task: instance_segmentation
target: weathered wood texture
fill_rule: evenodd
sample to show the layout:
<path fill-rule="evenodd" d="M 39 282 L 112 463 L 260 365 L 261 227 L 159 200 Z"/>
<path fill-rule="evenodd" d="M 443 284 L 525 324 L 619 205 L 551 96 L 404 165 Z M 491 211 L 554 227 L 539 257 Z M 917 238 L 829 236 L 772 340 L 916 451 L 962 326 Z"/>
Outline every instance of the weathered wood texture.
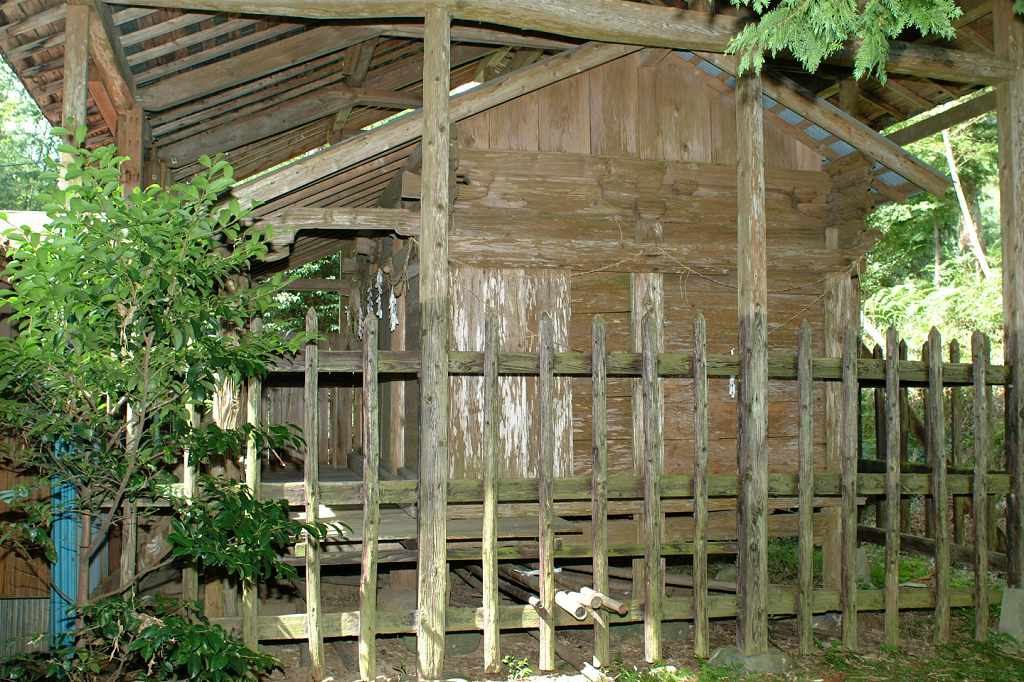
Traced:
<path fill-rule="evenodd" d="M 324 645 L 322 627 L 322 616 L 320 542 L 315 536 L 305 534 L 306 628 L 312 675 L 315 679 L 321 679 L 326 675 Z M 304 399 L 304 436 L 309 453 L 319 453 L 320 412 L 318 403 L 319 395 L 319 375 L 318 346 L 315 339 L 306 343 Z M 304 463 L 305 512 L 307 521 L 311 523 L 318 521 L 320 496 L 319 459 L 315 456 L 306 456 Z M 316 335 L 318 328 L 318 318 L 314 309 L 310 308 L 306 316 L 306 330 Z"/>
<path fill-rule="evenodd" d="M 450 205 L 449 178 L 451 157 L 449 100 L 451 47 L 450 34 L 451 17 L 447 9 L 431 8 L 426 12 L 423 73 L 423 111 L 422 214 L 420 294 L 423 311 L 420 426 L 418 607 L 417 648 L 420 677 L 438 680 L 443 667 L 448 570 L 446 558 L 446 483 L 449 471 L 450 411 L 448 363 L 450 313 L 449 250 Z"/>
<path fill-rule="evenodd" d="M 737 236 L 739 353 L 741 357 L 739 400 L 738 467 L 744 483 L 738 503 L 738 545 L 737 597 L 741 606 L 737 626 L 737 646 L 748 656 L 766 652 L 768 643 L 767 604 L 768 576 L 768 534 L 767 530 L 769 453 L 768 446 L 768 373 L 767 306 L 768 302 L 767 269 L 767 222 L 765 206 L 764 149 L 761 78 L 749 74 L 738 78 L 736 88 L 737 181 L 738 227 Z"/>
<path fill-rule="evenodd" d="M 451 350 L 479 350 L 484 347 L 486 317 L 492 313 L 498 316 L 499 347 L 501 351 L 538 352 L 540 316 L 546 312 L 551 317 L 554 342 L 558 351 L 567 350 L 570 315 L 570 274 L 564 270 L 486 269 L 471 267 L 453 267 L 451 274 Z M 499 477 L 534 477 L 538 474 L 540 433 L 538 381 L 535 377 L 503 376 L 498 379 L 499 399 L 498 446 Z M 485 397 L 483 376 L 459 376 L 451 379 L 451 452 L 449 471 L 452 478 L 471 478 L 481 476 L 484 470 L 483 430 Z M 555 476 L 570 476 L 573 471 L 571 439 L 573 425 L 570 378 L 557 376 L 553 383 L 555 451 Z"/>
<path fill-rule="evenodd" d="M 998 86 L 996 91 L 999 150 L 1000 196 L 1004 325 L 1004 354 L 1013 368 L 1013 387 L 1006 392 L 1006 449 L 1009 467 L 1015 483 L 1013 493 L 1008 500 L 1007 536 L 1010 567 L 1007 585 L 1018 588 L 1024 586 L 1024 465 L 1021 460 L 1024 452 L 1024 439 L 1020 436 L 1024 423 L 1024 293 L 1024 234 L 1020 228 L 1024 215 L 1024 97 L 1024 69 L 1019 69 L 1012 79 Z M 998 0 L 992 4 L 995 54 L 1016 64 L 1024 63 L 1024 21 L 1012 11 L 1012 3 L 1007 0 Z"/>
<path fill-rule="evenodd" d="M 708 86 L 676 60 L 665 59 L 653 66 L 643 66 L 639 55 L 634 53 L 475 115 L 459 123 L 465 147 L 498 150 L 564 152 L 679 162 L 700 162 L 732 165 L 736 160 L 735 116 L 732 98 Z M 766 134 L 766 161 L 770 167 L 820 171 L 822 157 L 811 149 L 787 136 Z"/>

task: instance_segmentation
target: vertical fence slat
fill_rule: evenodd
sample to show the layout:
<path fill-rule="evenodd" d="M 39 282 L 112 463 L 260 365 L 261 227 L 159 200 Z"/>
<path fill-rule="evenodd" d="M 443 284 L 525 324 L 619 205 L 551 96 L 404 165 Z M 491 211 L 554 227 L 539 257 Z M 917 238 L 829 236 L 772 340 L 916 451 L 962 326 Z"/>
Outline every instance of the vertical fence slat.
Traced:
<path fill-rule="evenodd" d="M 888 646 L 898 647 L 899 635 L 899 614 L 898 610 L 899 588 L 899 568 L 901 513 L 901 495 L 900 491 L 901 459 L 900 439 L 904 429 L 901 420 L 901 407 L 902 395 L 899 376 L 899 340 L 895 328 L 890 327 L 887 333 L 887 341 L 885 371 L 886 375 L 885 398 L 885 416 L 887 428 L 885 548 L 885 625 L 884 636 Z"/>
<path fill-rule="evenodd" d="M 483 589 L 482 593 L 485 672 L 494 673 L 500 671 L 500 634 L 498 616 L 499 601 L 497 567 L 497 545 L 498 425 L 500 416 L 499 403 L 498 363 L 499 323 L 497 315 L 490 315 L 485 323 L 484 368 L 484 443 L 482 563 Z"/>
<path fill-rule="evenodd" d="M 988 472 L 992 446 L 990 418 L 988 407 L 988 388 L 986 384 L 986 372 L 989 359 L 989 337 L 975 330 L 972 340 L 973 379 L 974 389 L 974 456 L 973 517 L 975 532 L 975 638 L 981 642 L 988 637 L 988 543 L 989 519 Z"/>
<path fill-rule="evenodd" d="M 900 421 L 899 444 L 899 459 L 900 463 L 909 462 L 909 396 L 908 387 L 900 387 Z M 907 497 L 901 497 L 900 506 L 900 533 L 910 533 L 911 527 L 911 499 Z M 908 357 L 908 346 L 902 339 L 899 343 L 898 353 L 899 361 L 906 361 Z"/>
<path fill-rule="evenodd" d="M 855 564 L 857 545 L 857 463 L 859 436 L 858 426 L 859 400 L 858 364 L 857 360 L 860 343 L 856 329 L 850 327 L 845 331 L 842 364 L 843 463 L 842 482 L 842 558 L 843 566 L 842 597 L 843 612 L 842 619 L 842 639 L 845 646 L 852 650 L 858 650 L 857 610 L 857 578 Z"/>
<path fill-rule="evenodd" d="M 644 501 L 646 581 L 647 585 L 644 621 L 645 629 L 645 659 L 650 663 L 661 659 L 661 628 L 663 584 L 664 580 L 661 551 L 662 533 L 662 519 L 660 499 L 660 486 L 663 456 L 662 423 L 663 419 L 660 386 L 658 375 L 658 339 L 657 318 L 648 313 L 643 319 L 642 378 L 646 437 L 644 443 Z"/>
<path fill-rule="evenodd" d="M 798 514 L 799 531 L 798 546 L 798 579 L 799 593 L 797 605 L 799 632 L 799 649 L 802 654 L 808 654 L 814 649 L 813 632 L 813 555 L 814 551 L 813 526 L 814 467 L 813 436 L 813 383 L 812 379 L 813 363 L 812 330 L 806 318 L 800 325 L 798 336 L 797 380 L 798 384 L 798 493 L 799 497 Z"/>
<path fill-rule="evenodd" d="M 885 391 L 884 386 L 873 390 L 875 438 L 875 460 L 887 461 L 887 423 L 885 417 Z M 884 517 L 886 512 L 885 501 L 878 495 L 874 500 L 875 516 L 875 526 L 880 529 L 885 527 Z M 876 344 L 872 354 L 873 359 L 882 360 L 884 356 L 882 348 Z"/>
<path fill-rule="evenodd" d="M 694 392 L 694 436 L 695 442 L 694 475 L 693 594 L 694 612 L 694 641 L 695 655 L 706 659 L 710 654 L 708 599 L 708 479 L 709 456 L 708 437 L 708 392 L 706 342 L 706 320 L 699 312 L 694 321 L 693 384 Z"/>
<path fill-rule="evenodd" d="M 318 341 L 314 339 L 305 344 L 305 427 L 306 451 L 304 465 L 304 479 L 306 502 L 306 518 L 309 523 L 317 522 L 319 509 L 319 404 L 319 370 Z M 326 675 L 321 620 L 320 547 L 317 538 L 306 535 L 305 571 L 307 618 L 307 633 L 313 678 L 322 680 Z M 306 317 L 306 331 L 316 333 L 318 329 L 318 318 L 314 309 L 310 308 Z"/>
<path fill-rule="evenodd" d="M 926 434 L 926 442 L 921 444 L 925 447 L 925 464 L 933 469 L 935 465 L 934 439 L 931 430 L 931 422 L 933 395 L 930 386 L 922 392 L 922 406 L 925 420 Z M 936 499 L 933 494 L 925 497 L 925 537 L 935 539 L 935 532 Z M 922 346 L 921 353 L 921 361 L 928 363 L 931 356 L 930 342 L 926 341 Z"/>
<path fill-rule="evenodd" d="M 941 337 L 937 329 L 933 328 L 930 333 L 928 362 L 929 388 L 928 437 L 932 454 L 932 491 L 934 515 L 933 524 L 935 535 L 935 584 L 936 596 L 935 619 L 935 640 L 940 643 L 948 643 L 950 636 L 950 581 L 949 510 L 947 488 L 947 467 L 942 352 Z"/>
<path fill-rule="evenodd" d="M 962 424 L 964 408 L 963 399 L 963 389 L 958 386 L 950 386 L 950 441 L 951 465 L 955 467 L 965 467 L 963 448 L 963 428 Z M 953 498 L 953 542 L 957 544 L 966 544 L 966 539 L 965 519 L 966 515 L 966 496 L 958 495 Z M 959 363 L 961 358 L 961 350 L 958 340 L 952 339 L 949 345 L 949 358 L 951 363 Z"/>
<path fill-rule="evenodd" d="M 592 368 L 593 402 L 592 412 L 593 454 L 592 468 L 593 476 L 592 514 L 593 534 L 593 573 L 594 589 L 602 594 L 608 595 L 608 530 L 607 463 L 608 456 L 607 441 L 607 384 L 606 361 L 606 325 L 602 316 L 596 315 L 592 322 Z M 610 636 L 606 611 L 596 610 L 594 614 L 594 664 L 598 667 L 611 665 L 610 648 Z"/>
<path fill-rule="evenodd" d="M 258 643 L 258 594 L 256 581 L 252 579 L 245 579 L 242 586 L 242 622 L 243 640 L 246 646 L 255 651 Z M 254 433 L 247 439 L 245 465 L 245 483 L 254 499 L 260 499 L 260 453 Z M 248 378 L 246 402 L 246 413 L 248 424 L 256 428 L 261 427 L 262 389 L 262 381 L 256 376 Z M 254 333 L 262 332 L 262 321 L 257 318 L 252 321 L 251 328 Z"/>
<path fill-rule="evenodd" d="M 554 670 L 555 644 L 554 610 L 555 606 L 554 561 L 554 541 L 553 530 L 554 514 L 553 491 L 555 440 L 553 418 L 554 402 L 553 355 L 553 328 L 550 315 L 543 313 L 540 322 L 539 385 L 540 391 L 539 414 L 541 425 L 539 478 L 538 483 L 539 511 L 539 545 L 540 593 L 541 604 L 539 668 L 543 671 Z"/>
<path fill-rule="evenodd" d="M 376 679 L 376 623 L 378 545 L 380 518 L 380 497 L 379 480 L 380 458 L 380 429 L 378 367 L 378 318 L 371 313 L 367 315 L 363 324 L 363 428 L 364 438 L 363 477 L 363 534 L 360 585 L 360 609 L 358 646 L 360 675 L 364 681 Z"/>

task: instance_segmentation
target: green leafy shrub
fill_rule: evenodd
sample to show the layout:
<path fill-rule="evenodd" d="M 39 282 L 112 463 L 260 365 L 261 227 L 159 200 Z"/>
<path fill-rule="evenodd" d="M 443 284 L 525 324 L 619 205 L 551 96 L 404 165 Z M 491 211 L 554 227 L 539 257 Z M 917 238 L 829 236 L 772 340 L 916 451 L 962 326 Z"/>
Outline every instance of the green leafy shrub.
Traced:
<path fill-rule="evenodd" d="M 155 520 L 155 514 L 172 514 L 167 548 L 132 580 L 102 594 L 89 597 L 89 561 L 79 561 L 77 601 L 70 609 L 77 622 L 72 645 L 0 662 L 2 679 L 143 680 L 254 678 L 274 666 L 274 659 L 245 648 L 236 636 L 206 621 L 193 604 L 138 595 L 138 584 L 149 573 L 183 559 L 245 579 L 294 575 L 294 569 L 277 562 L 278 552 L 303 533 L 325 538 L 327 526 L 290 520 L 286 503 L 255 500 L 245 486 L 205 477 L 195 499 L 182 499 L 172 468 L 187 455 L 195 466 L 242 456 L 249 441 L 259 449 L 273 449 L 302 440 L 285 427 L 222 428 L 213 423 L 195 424 L 191 414 L 204 411 L 222 387 L 265 375 L 275 356 L 296 352 L 308 335 L 282 336 L 248 328 L 249 320 L 265 312 L 282 286 L 281 278 L 250 285 L 248 265 L 266 255 L 269 233 L 246 233 L 241 225 L 248 212 L 233 201 L 220 206 L 218 197 L 233 184 L 231 167 L 223 161 L 203 157 L 204 170 L 189 181 L 166 189 L 154 186 L 124 194 L 120 181 L 120 159 L 112 146 L 90 150 L 66 144 L 59 148 L 73 159 L 64 174 L 48 172 L 49 181 L 63 180 L 40 198 L 51 221 L 43 233 L 22 229 L 5 233 L 14 245 L 4 274 L 12 286 L 0 298 L 11 307 L 18 336 L 0 340 L 0 434 L 14 444 L 1 454 L 7 466 L 36 476 L 2 496 L 23 516 L 0 525 L 0 537 L 7 550 L 54 559 L 53 525 L 57 512 L 72 514 L 83 556 L 93 556 L 112 528 L 122 527 L 132 505 L 149 500 L 168 502 L 164 508 L 143 504 L 137 509 L 141 524 Z M 47 499 L 31 499 L 31 492 L 51 486 L 70 486 L 77 496 L 73 507 L 62 512 Z M 86 132 L 82 125 L 74 133 L 80 145 Z"/>

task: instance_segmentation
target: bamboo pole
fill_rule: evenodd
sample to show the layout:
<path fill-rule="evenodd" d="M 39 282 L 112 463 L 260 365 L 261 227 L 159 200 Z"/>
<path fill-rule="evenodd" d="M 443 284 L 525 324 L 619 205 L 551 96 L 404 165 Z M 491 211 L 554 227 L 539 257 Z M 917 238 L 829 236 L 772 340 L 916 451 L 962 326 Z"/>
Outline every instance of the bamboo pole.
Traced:
<path fill-rule="evenodd" d="M 305 346 L 305 388 L 304 392 L 305 422 L 304 435 L 306 442 L 306 449 L 304 465 L 305 505 L 307 523 L 315 523 L 318 519 L 320 490 L 319 485 L 319 368 L 318 340 L 315 335 Z M 311 673 L 315 679 L 323 679 L 326 675 L 321 616 L 320 549 L 318 538 L 307 533 L 305 537 L 306 553 L 305 558 L 306 608 L 308 645 L 311 664 Z M 316 335 L 318 331 L 318 317 L 312 306 L 306 314 L 306 331 Z"/>
<path fill-rule="evenodd" d="M 799 476 L 798 480 L 799 500 L 798 578 L 799 592 L 797 604 L 799 634 L 798 639 L 800 654 L 809 654 L 813 649 L 813 573 L 814 533 L 813 528 L 814 498 L 813 386 L 812 377 L 813 361 L 812 330 L 806 318 L 801 324 L 798 333 L 798 426 Z"/>
<path fill-rule="evenodd" d="M 592 321 L 592 394 L 593 398 L 592 419 L 593 459 L 592 464 L 593 480 L 592 501 L 593 545 L 593 588 L 604 596 L 608 591 L 608 532 L 607 461 L 608 457 L 607 438 L 606 324 L 602 316 L 596 315 Z M 609 622 L 604 614 L 594 613 L 594 665 L 598 667 L 611 665 Z"/>
<path fill-rule="evenodd" d="M 446 8 L 432 7 L 426 10 L 424 42 L 423 89 L 424 128 L 423 133 L 420 296 L 422 320 L 421 417 L 419 490 L 418 657 L 420 677 L 427 679 L 439 679 L 443 666 L 448 572 L 446 550 L 446 504 L 448 468 L 449 406 L 448 352 L 449 330 L 449 284 L 448 239 L 451 203 L 449 194 L 450 148 L 449 92 L 450 88 L 450 13 Z"/>
<path fill-rule="evenodd" d="M 695 441 L 694 470 L 693 596 L 694 608 L 694 643 L 695 655 L 701 658 L 709 658 L 710 652 L 708 601 L 708 485 L 709 463 L 708 434 L 708 392 L 706 350 L 706 322 L 704 316 L 698 311 L 694 321 L 693 383 L 694 393 L 694 437 Z"/>
<path fill-rule="evenodd" d="M 935 638 L 938 643 L 948 643 L 950 638 L 950 565 L 949 528 L 944 398 L 941 336 L 936 328 L 932 328 L 929 337 L 929 390 L 928 434 L 932 456 L 932 491 L 934 516 L 936 605 L 935 610 Z"/>
<path fill-rule="evenodd" d="M 843 563 L 842 580 L 842 637 L 844 645 L 851 650 L 858 650 L 857 595 L 857 578 L 855 564 L 857 545 L 857 474 L 859 387 L 857 376 L 857 359 L 860 343 L 856 329 L 851 327 L 846 330 L 843 349 L 843 381 L 842 386 L 843 444 L 842 451 L 843 463 L 841 488 L 842 492 L 842 559 Z"/>
<path fill-rule="evenodd" d="M 661 635 L 663 584 L 663 571 L 661 550 L 662 536 L 661 490 L 660 485 L 663 466 L 663 418 L 660 381 L 658 377 L 658 318 L 649 312 L 642 320 L 643 347 L 642 390 L 645 420 L 644 461 L 645 581 L 647 586 L 644 616 L 645 644 L 645 658 L 650 664 L 661 659 L 662 640 Z"/>
<path fill-rule="evenodd" d="M 363 479 L 363 531 L 360 582 L 360 608 L 358 649 L 360 674 L 362 680 L 376 680 L 377 587 L 378 541 L 380 521 L 380 500 L 379 475 L 381 458 L 380 447 L 380 424 L 378 366 L 378 318 L 370 312 L 363 321 L 363 412 L 362 416 L 364 439 L 362 475 Z"/>
<path fill-rule="evenodd" d="M 887 428 L 885 551 L 885 626 L 884 633 L 886 644 L 897 648 L 899 641 L 899 574 L 900 530 L 902 526 L 900 483 L 901 464 L 900 459 L 900 438 L 904 431 L 901 422 L 901 409 L 902 395 L 899 376 L 899 340 L 895 328 L 891 327 L 887 330 L 886 351 L 885 415 Z"/>
<path fill-rule="evenodd" d="M 500 645 L 497 544 L 498 532 L 497 520 L 498 478 L 498 426 L 500 418 L 498 365 L 499 317 L 492 313 L 485 322 L 484 399 L 485 405 L 484 428 L 483 518 L 482 549 L 482 594 L 485 671 L 491 673 L 499 672 L 501 659 Z"/>
<path fill-rule="evenodd" d="M 550 316 L 545 311 L 540 318 L 539 380 L 540 454 L 538 484 L 539 530 L 540 610 L 539 639 L 540 643 L 539 668 L 543 671 L 553 670 L 555 663 L 555 624 L 553 615 L 555 603 L 554 566 L 554 536 L 553 532 L 554 514 L 553 487 L 554 480 L 555 440 L 554 427 L 553 328 Z"/>
<path fill-rule="evenodd" d="M 746 74 L 737 78 L 736 93 L 738 240 L 737 244 L 739 341 L 741 360 L 738 467 L 744 478 L 739 504 L 738 533 L 738 603 L 737 644 L 746 656 L 767 652 L 768 640 L 767 612 L 768 410 L 766 226 L 762 90 L 760 76 Z"/>
<path fill-rule="evenodd" d="M 975 530 L 974 546 L 975 550 L 975 638 L 979 641 L 987 640 L 989 611 L 987 605 L 989 560 L 988 554 L 989 524 L 988 466 L 991 459 L 992 444 L 990 418 L 988 407 L 988 390 L 985 373 L 989 358 L 989 339 L 979 331 L 975 331 L 972 338 L 972 354 L 974 378 L 974 422 L 975 426 L 974 445 L 973 517 Z"/>

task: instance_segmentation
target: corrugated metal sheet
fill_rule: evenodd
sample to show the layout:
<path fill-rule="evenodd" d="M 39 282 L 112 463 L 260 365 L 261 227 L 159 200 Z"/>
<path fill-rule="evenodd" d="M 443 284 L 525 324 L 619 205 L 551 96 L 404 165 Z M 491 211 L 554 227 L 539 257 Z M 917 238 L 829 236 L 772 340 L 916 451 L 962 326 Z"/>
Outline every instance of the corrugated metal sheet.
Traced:
<path fill-rule="evenodd" d="M 50 598 L 33 598 L 29 599 L 0 599 L 0 657 L 46 649 L 46 638 L 40 639 L 40 646 L 31 646 L 29 638 L 35 635 L 49 632 Z"/>

